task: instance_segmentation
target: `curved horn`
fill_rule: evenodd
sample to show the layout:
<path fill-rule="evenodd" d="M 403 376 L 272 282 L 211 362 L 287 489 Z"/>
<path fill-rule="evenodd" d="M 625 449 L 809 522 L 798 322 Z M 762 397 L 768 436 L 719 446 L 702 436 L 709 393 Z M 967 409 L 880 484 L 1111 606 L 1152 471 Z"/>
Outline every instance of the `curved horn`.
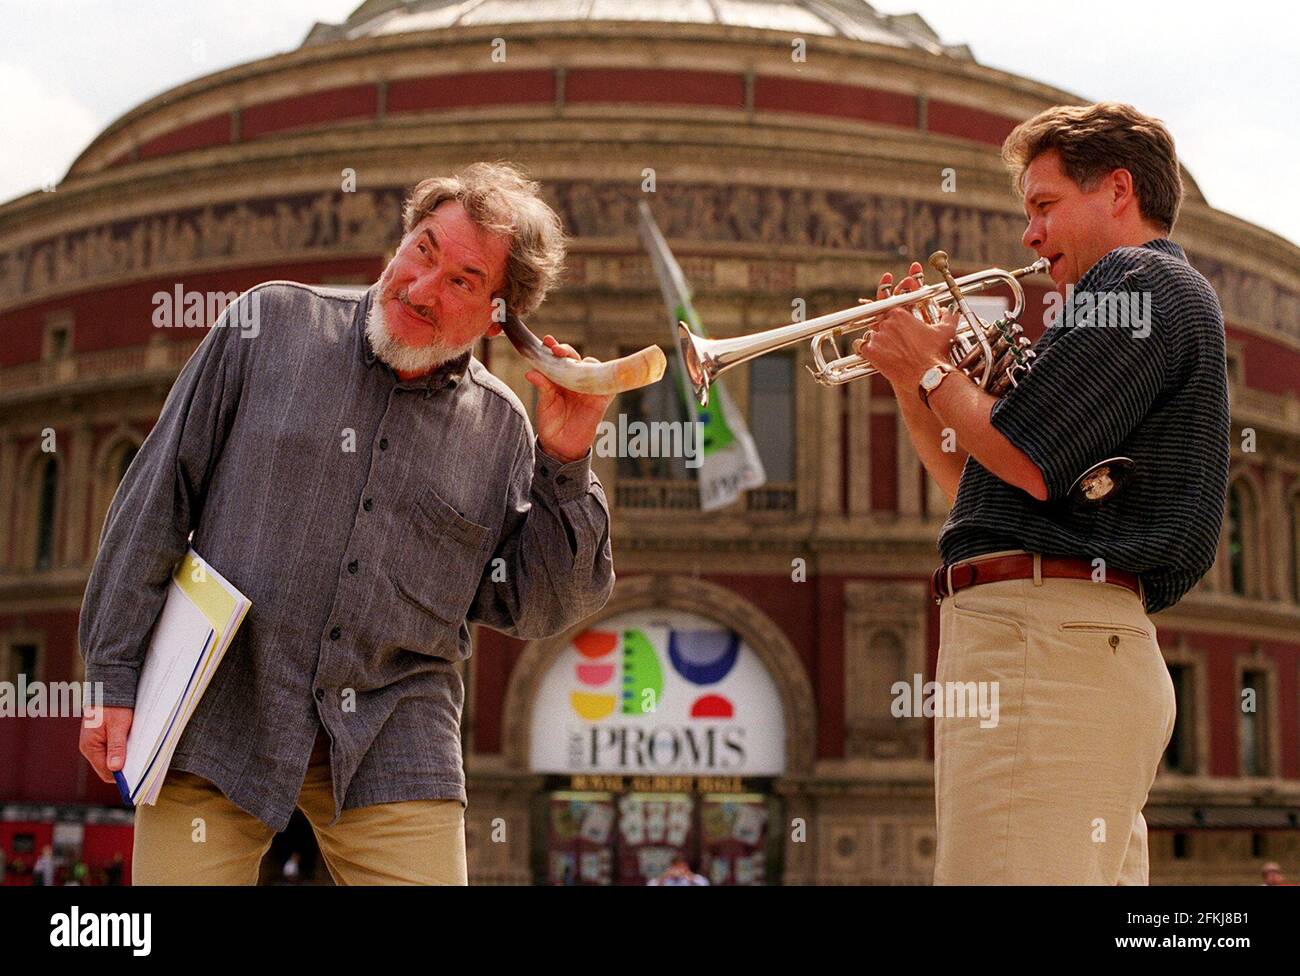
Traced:
<path fill-rule="evenodd" d="M 646 386 L 661 379 L 667 366 L 665 356 L 657 346 L 649 346 L 625 357 L 601 363 L 591 363 L 555 356 L 513 313 L 508 313 L 501 329 L 518 352 L 542 373 L 558 385 L 573 391 L 586 394 L 611 395 Z"/>

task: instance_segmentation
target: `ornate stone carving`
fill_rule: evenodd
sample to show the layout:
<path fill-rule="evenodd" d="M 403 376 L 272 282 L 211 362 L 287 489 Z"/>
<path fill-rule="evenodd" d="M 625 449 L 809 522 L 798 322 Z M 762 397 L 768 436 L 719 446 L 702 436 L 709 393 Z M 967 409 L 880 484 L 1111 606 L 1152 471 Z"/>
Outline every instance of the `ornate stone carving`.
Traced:
<path fill-rule="evenodd" d="M 0 308 L 33 300 L 47 294 L 145 272 L 173 273 L 200 262 L 225 258 L 243 263 L 310 253 L 386 251 L 399 239 L 401 203 L 407 188 L 391 188 L 247 201 L 102 225 L 0 254 Z M 1012 213 L 866 193 L 738 185 L 678 184 L 652 195 L 651 205 L 664 235 L 675 240 L 811 247 L 922 258 L 941 246 L 959 262 L 979 267 L 1025 264 L 1027 255 L 1020 242 L 1024 219 Z M 622 182 L 548 181 L 543 191 L 575 237 L 636 239 L 636 203 L 643 197 L 638 184 Z M 1275 328 L 1300 340 L 1300 295 L 1259 275 L 1194 255 L 1193 262 L 1214 285 L 1228 316 Z M 653 286 L 647 262 L 636 260 L 631 278 L 612 271 L 610 283 Z M 684 268 L 695 285 L 709 285 L 712 262 L 699 258 L 700 268 Z M 775 281 L 769 287 L 790 287 Z"/>
<path fill-rule="evenodd" d="M 891 686 L 897 681 L 912 682 L 914 674 L 924 675 L 926 659 L 925 639 L 927 606 L 924 584 L 857 581 L 847 584 L 845 594 L 845 752 L 848 757 L 919 759 L 924 756 L 926 721 L 921 717 L 895 718 L 890 714 Z"/>

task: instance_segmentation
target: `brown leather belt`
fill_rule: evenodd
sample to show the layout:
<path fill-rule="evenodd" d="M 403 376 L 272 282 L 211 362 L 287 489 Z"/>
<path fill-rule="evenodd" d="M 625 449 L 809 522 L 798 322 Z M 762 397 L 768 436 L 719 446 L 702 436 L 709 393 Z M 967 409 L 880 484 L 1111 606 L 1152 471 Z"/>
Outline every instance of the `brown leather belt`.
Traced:
<path fill-rule="evenodd" d="M 932 594 L 936 603 L 959 590 L 975 585 L 1017 579 L 1031 579 L 1035 577 L 1035 556 L 1031 554 L 1019 554 L 981 559 L 979 558 L 939 567 L 932 576 L 931 583 Z M 1041 556 L 1040 578 L 1056 578 L 1090 580 L 1094 579 L 1094 569 L 1090 561 L 1076 557 Z M 1136 574 L 1121 570 L 1108 568 L 1105 573 L 1104 582 L 1125 587 L 1143 599 L 1141 584 Z"/>

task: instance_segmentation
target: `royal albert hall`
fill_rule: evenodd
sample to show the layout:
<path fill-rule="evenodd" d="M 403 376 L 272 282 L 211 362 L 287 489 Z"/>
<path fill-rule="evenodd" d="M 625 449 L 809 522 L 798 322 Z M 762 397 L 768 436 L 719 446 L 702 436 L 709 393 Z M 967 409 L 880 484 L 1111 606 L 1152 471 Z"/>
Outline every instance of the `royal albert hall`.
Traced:
<path fill-rule="evenodd" d="M 513 160 L 541 182 L 572 238 L 565 280 L 529 323 L 605 360 L 654 342 L 675 356 L 662 296 L 637 231 L 637 202 L 646 199 L 694 290 L 698 316 L 713 337 L 745 334 L 856 304 L 882 273 L 943 247 L 959 273 L 1029 264 L 1022 213 L 998 153 L 1012 126 L 1046 107 L 1086 99 L 980 64 L 966 46 L 945 44 L 919 15 L 885 16 L 860 0 L 368 0 L 342 24 L 316 24 L 298 49 L 198 78 L 138 105 L 99 134 L 55 186 L 0 204 L 0 679 L 53 682 L 81 680 L 77 616 L 107 505 L 203 328 L 154 325 L 158 293 L 234 293 L 271 278 L 363 286 L 375 280 L 399 241 L 401 200 L 416 181 L 483 159 Z M 947 504 L 913 453 L 887 383 L 868 380 L 822 388 L 806 372 L 808 348 L 763 356 L 723 381 L 758 445 L 768 482 L 719 511 L 701 512 L 695 473 L 674 457 L 598 456 L 593 464 L 611 499 L 617 589 L 602 613 L 549 640 L 519 641 L 481 627 L 462 673 L 471 883 L 642 883 L 681 849 L 713 883 L 930 883 L 935 843 L 931 720 L 894 715 L 894 684 L 933 678 L 939 619 L 927 588 Z M 1220 294 L 1227 327 L 1233 434 L 1230 498 L 1216 567 L 1179 605 L 1154 617 L 1178 696 L 1178 723 L 1148 805 L 1152 883 L 1252 883 L 1266 859 L 1300 874 L 1300 247 L 1209 205 L 1186 173 L 1187 198 L 1173 236 Z M 16 884 L 45 845 L 97 875 L 117 851 L 129 861 L 132 816 L 78 755 L 76 717 L 0 717 L 0 844 Z M 664 383 L 617 399 L 608 417 L 647 421 L 681 416 L 676 389 Z M 525 362 L 499 339 L 478 354 L 532 408 Z M 325 875 L 298 820 L 274 844 L 264 877 L 297 848 L 310 876 Z M 1027 278 L 1028 332 L 1040 333 L 1048 279 Z M 658 707 L 648 714 L 625 701 L 623 687 L 655 688 Z"/>

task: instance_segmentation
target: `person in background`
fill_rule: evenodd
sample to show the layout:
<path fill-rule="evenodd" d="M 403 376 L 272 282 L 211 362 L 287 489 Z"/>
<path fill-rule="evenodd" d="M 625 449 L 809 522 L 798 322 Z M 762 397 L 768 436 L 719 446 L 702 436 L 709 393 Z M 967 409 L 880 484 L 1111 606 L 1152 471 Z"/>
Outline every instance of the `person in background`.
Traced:
<path fill-rule="evenodd" d="M 688 860 L 684 855 L 679 853 L 665 872 L 659 876 L 651 879 L 646 883 L 650 886 L 709 886 L 709 881 L 693 871 Z"/>
<path fill-rule="evenodd" d="M 113 856 L 111 861 L 105 870 L 105 884 L 109 886 L 121 886 L 124 868 L 124 859 L 121 853 L 117 852 Z"/>
<path fill-rule="evenodd" d="M 1263 886 L 1289 886 L 1278 863 L 1274 862 L 1268 862 L 1263 865 L 1262 870 Z"/>
<path fill-rule="evenodd" d="M 51 846 L 45 845 L 33 868 L 33 884 L 49 886 L 54 886 L 57 870 L 57 864 Z"/>

